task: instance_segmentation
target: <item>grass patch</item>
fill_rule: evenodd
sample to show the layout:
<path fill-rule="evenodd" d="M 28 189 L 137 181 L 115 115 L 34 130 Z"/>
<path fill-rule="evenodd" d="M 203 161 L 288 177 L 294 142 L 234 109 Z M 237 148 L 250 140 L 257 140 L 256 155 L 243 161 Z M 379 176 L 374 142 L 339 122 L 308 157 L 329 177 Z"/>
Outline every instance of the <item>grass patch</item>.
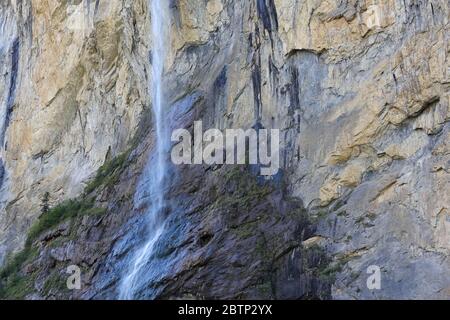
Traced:
<path fill-rule="evenodd" d="M 346 264 L 351 261 L 351 257 L 345 257 L 341 258 L 336 261 L 331 262 L 321 268 L 319 268 L 318 273 L 319 278 L 320 278 L 327 281 L 335 282 L 336 276 L 338 273 L 342 272 L 343 269 Z"/>
<path fill-rule="evenodd" d="M 13 274 L 22 268 L 22 267 L 26 262 L 31 260 L 37 256 L 38 252 L 37 248 L 27 245 L 23 250 L 18 253 L 11 259 L 10 260 L 0 272 L 0 278 L 5 278 Z"/>
<path fill-rule="evenodd" d="M 231 229 L 239 238 L 243 240 L 249 238 L 255 233 L 260 222 L 260 220 L 256 220 L 258 221 L 254 221 L 238 225 L 234 228 Z"/>
<path fill-rule="evenodd" d="M 224 190 L 218 190 L 217 195 L 218 195 L 215 206 L 221 208 L 226 208 L 233 207 L 248 211 L 250 209 L 254 207 L 254 204 L 262 200 L 273 192 L 273 187 L 269 183 L 259 184 L 254 176 L 245 169 L 237 167 L 223 174 L 224 184 Z"/>
<path fill-rule="evenodd" d="M 23 300 L 27 295 L 33 291 L 34 280 L 34 276 L 29 276 L 21 277 L 16 273 L 8 278 L 5 285 L 0 287 L 0 298 L 4 299 L 15 300 Z"/>
<path fill-rule="evenodd" d="M 79 216 L 90 215 L 98 215 L 107 211 L 102 208 L 98 208 L 94 207 L 94 198 L 89 199 L 77 200 L 70 200 L 66 201 L 42 215 L 34 225 L 29 230 L 27 241 L 27 245 L 29 246 L 44 232 L 52 228 L 57 226 L 66 220 L 73 219 Z"/>
<path fill-rule="evenodd" d="M 127 164 L 127 160 L 132 150 L 130 150 L 123 153 L 115 158 L 111 160 L 106 162 L 103 166 L 100 167 L 97 173 L 95 178 L 86 186 L 85 190 L 85 194 L 89 194 L 101 186 L 110 186 L 114 185 L 119 181 L 120 175 Z"/>
<path fill-rule="evenodd" d="M 256 288 L 260 294 L 264 297 L 273 297 L 273 290 L 271 281 L 266 281 L 256 286 Z"/>
<path fill-rule="evenodd" d="M 27 245 L 24 249 L 13 257 L 0 272 L 0 299 L 6 299 L 19 300 L 23 299 L 33 290 L 34 276 L 32 275 L 21 276 L 20 271 L 24 265 L 37 257 L 38 253 L 38 249 Z"/>
<path fill-rule="evenodd" d="M 0 299 L 15 299 L 19 300 L 25 298 L 29 293 L 33 291 L 34 275 L 25 275 L 21 272 L 24 266 L 38 256 L 39 250 L 33 243 L 46 231 L 57 226 L 63 222 L 69 220 L 74 220 L 85 215 L 96 216 L 102 215 L 106 213 L 106 209 L 95 207 L 94 197 L 89 199 L 75 200 L 69 200 L 43 214 L 30 229 L 27 238 L 24 249 L 12 257 L 7 263 L 4 268 L 0 270 Z M 53 286 L 54 278 L 47 281 L 53 280 L 46 285 Z"/>
<path fill-rule="evenodd" d="M 47 278 L 44 284 L 43 289 L 44 294 L 47 295 L 51 293 L 53 289 L 57 292 L 62 292 L 66 290 L 67 288 L 66 283 L 66 279 L 59 274 L 58 272 L 54 272 Z"/>
<path fill-rule="evenodd" d="M 106 213 L 106 209 L 95 207 L 95 197 L 87 197 L 100 186 L 110 186 L 117 183 L 121 174 L 128 163 L 128 159 L 132 149 L 107 162 L 99 169 L 94 180 L 86 186 L 84 194 L 81 199 L 65 201 L 56 207 L 44 212 L 39 218 L 31 227 L 28 233 L 24 249 L 10 258 L 4 267 L 0 271 L 0 299 L 23 299 L 34 290 L 34 286 L 35 274 L 23 274 L 23 269 L 26 264 L 32 262 L 39 255 L 39 250 L 34 244 L 39 237 L 45 232 L 57 226 L 66 221 L 71 221 L 71 228 L 74 229 L 74 223 L 75 219 L 85 216 L 101 216 Z M 48 293 L 52 288 L 61 289 L 65 283 L 58 274 L 52 274 L 47 280 L 43 289 L 44 293 Z M 58 243 L 62 244 L 63 242 L 60 238 Z"/>

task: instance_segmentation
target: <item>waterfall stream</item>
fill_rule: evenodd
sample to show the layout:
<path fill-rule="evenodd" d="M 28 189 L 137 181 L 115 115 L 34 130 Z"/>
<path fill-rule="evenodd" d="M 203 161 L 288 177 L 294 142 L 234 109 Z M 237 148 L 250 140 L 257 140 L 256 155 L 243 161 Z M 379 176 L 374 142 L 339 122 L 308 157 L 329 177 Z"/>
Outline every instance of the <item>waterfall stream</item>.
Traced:
<path fill-rule="evenodd" d="M 0 77 L 3 82 L 0 86 L 0 148 L 4 147 L 5 132 L 8 126 L 14 101 L 17 82 L 17 78 L 19 58 L 19 40 L 17 36 L 17 30 L 16 23 L 11 12 L 0 10 Z"/>
<path fill-rule="evenodd" d="M 147 167 L 141 179 L 145 182 L 136 190 L 135 203 L 138 207 L 141 201 L 150 201 L 150 205 L 147 213 L 147 231 L 148 237 L 142 247 L 138 249 L 132 258 L 128 268 L 119 288 L 119 298 L 124 300 L 133 299 L 139 284 L 140 276 L 153 253 L 155 245 L 165 228 L 163 216 L 162 212 L 164 208 L 164 177 L 167 170 L 166 159 L 166 155 L 168 151 L 168 142 L 167 129 L 164 119 L 164 110 L 165 104 L 163 90 L 163 80 L 164 66 L 166 58 L 166 47 L 169 42 L 169 1 L 165 0 L 150 0 L 151 16 L 151 29 L 153 42 L 152 51 L 152 76 L 149 85 L 151 89 L 152 104 L 154 115 L 154 122 L 156 138 L 154 153 L 148 162 Z"/>
<path fill-rule="evenodd" d="M 18 79 L 19 65 L 19 56 L 20 42 L 18 37 L 17 26 L 12 12 L 0 6 L 0 190 L 3 185 L 5 174 L 4 160 L 5 144 L 5 140 L 6 132 L 10 122 L 15 98 Z"/>

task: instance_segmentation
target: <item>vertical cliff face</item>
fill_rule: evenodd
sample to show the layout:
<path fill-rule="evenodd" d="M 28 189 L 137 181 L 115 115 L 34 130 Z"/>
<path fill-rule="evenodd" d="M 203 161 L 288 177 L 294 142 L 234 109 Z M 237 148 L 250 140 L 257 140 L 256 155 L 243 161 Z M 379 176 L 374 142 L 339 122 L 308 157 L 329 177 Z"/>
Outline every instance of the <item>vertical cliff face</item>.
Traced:
<path fill-rule="evenodd" d="M 253 168 L 193 166 L 170 166 L 167 190 L 166 226 L 135 295 L 139 298 L 448 298 L 450 294 L 450 213 L 448 208 L 450 115 L 448 0 L 325 1 L 317 0 L 173 0 L 170 4 L 171 33 L 164 80 L 168 129 L 191 128 L 194 120 L 202 120 L 205 128 L 280 128 L 282 170 L 271 182 L 256 178 Z M 149 5 L 146 0 L 98 1 L 9 1 L 0 7 L 0 100 L 0 128 L 5 133 L 0 165 L 1 198 L 0 231 L 0 262 L 12 251 L 25 247 L 31 255 L 19 259 L 14 272 L 2 272 L 10 293 L 21 284 L 28 298 L 114 298 L 135 250 L 145 241 L 145 212 L 151 201 L 136 206 L 133 197 L 154 157 L 155 133 L 151 110 L 151 50 Z M 49 191 L 52 208 L 69 197 L 87 205 L 74 208 L 66 206 L 53 213 L 75 212 L 30 235 L 29 226 L 46 220 L 41 214 L 42 196 Z M 72 293 L 60 287 L 67 266 L 75 264 L 83 268 L 83 289 Z M 382 290 L 372 291 L 366 287 L 367 267 L 374 265 L 382 269 Z M 11 273 L 23 280 L 12 281 Z"/>
<path fill-rule="evenodd" d="M 76 196 L 83 190 L 86 182 L 105 161 L 125 150 L 128 142 L 135 133 L 142 110 L 148 106 L 146 78 L 147 55 L 146 20 L 142 12 L 145 2 L 133 1 L 62 1 L 7 1 L 6 5 L 2 5 L 2 76 L 1 125 L 4 149 L 2 157 L 4 167 L 2 197 L 2 213 L 0 217 L 0 261 L 4 259 L 7 253 L 22 246 L 29 226 L 39 216 L 41 199 L 46 192 L 50 192 L 52 205 Z"/>

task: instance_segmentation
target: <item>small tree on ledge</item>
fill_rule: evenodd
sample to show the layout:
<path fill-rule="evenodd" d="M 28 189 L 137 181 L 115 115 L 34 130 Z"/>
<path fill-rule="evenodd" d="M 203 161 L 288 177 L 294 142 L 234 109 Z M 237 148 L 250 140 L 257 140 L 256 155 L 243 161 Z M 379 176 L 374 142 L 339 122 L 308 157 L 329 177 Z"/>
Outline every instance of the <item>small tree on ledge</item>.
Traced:
<path fill-rule="evenodd" d="M 45 214 L 46 213 L 50 210 L 49 202 L 50 198 L 50 194 L 51 193 L 47 192 L 43 195 L 42 199 L 41 208 L 41 215 Z"/>

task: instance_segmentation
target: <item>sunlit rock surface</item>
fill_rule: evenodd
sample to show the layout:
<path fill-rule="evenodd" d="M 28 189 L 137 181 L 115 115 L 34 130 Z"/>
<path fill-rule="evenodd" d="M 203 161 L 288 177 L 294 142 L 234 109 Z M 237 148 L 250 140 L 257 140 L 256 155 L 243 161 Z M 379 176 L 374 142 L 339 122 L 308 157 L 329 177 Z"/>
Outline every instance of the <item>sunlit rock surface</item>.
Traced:
<path fill-rule="evenodd" d="M 172 128 L 188 127 L 201 118 L 208 128 L 249 128 L 256 125 L 282 130 L 282 172 L 269 183 L 247 177 L 249 170 L 230 177 L 231 168 L 171 167 L 167 214 L 170 227 L 161 239 L 137 298 L 303 298 L 367 299 L 388 298 L 450 298 L 450 210 L 449 205 L 450 127 L 449 3 L 445 0 L 330 1 L 326 0 L 171 0 L 171 40 L 166 73 L 167 119 Z M 80 196 L 101 165 L 128 150 L 125 165 L 108 173 L 119 177 L 111 183 L 101 185 L 88 192 L 107 213 L 103 216 L 84 216 L 49 231 L 37 240 L 38 254 L 22 266 L 19 274 L 31 277 L 26 298 L 116 298 L 118 285 L 132 252 L 144 240 L 145 208 L 134 208 L 133 195 L 154 145 L 149 88 L 151 40 L 149 36 L 150 20 L 147 0 L 71 1 L 10 1 L 0 5 L 0 128 L 4 133 L 0 166 L 0 261 L 23 247 L 29 228 L 40 216 L 43 195 L 49 191 L 52 207 L 66 199 Z M 83 272 L 82 292 L 68 292 L 53 284 L 58 277 L 64 279 L 67 265 L 81 265 Z M 381 290 L 369 291 L 366 285 L 368 266 L 380 266 L 382 274 Z"/>

